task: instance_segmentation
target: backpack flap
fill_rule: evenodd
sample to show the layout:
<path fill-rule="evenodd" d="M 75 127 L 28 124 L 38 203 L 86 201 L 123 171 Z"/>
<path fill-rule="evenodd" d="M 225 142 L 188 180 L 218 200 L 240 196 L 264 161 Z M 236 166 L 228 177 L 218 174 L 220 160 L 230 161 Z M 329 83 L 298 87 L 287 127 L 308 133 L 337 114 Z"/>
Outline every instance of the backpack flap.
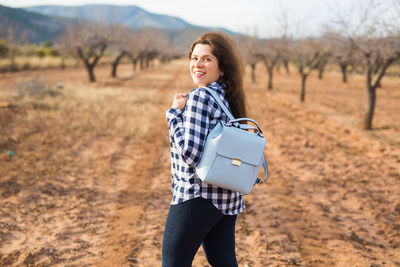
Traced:
<path fill-rule="evenodd" d="M 232 165 L 240 166 L 243 162 L 254 166 L 261 166 L 264 151 L 266 143 L 265 138 L 261 135 L 256 134 L 245 130 L 240 129 L 234 126 L 223 125 L 222 136 L 220 143 L 217 150 L 218 155 L 232 159 Z"/>

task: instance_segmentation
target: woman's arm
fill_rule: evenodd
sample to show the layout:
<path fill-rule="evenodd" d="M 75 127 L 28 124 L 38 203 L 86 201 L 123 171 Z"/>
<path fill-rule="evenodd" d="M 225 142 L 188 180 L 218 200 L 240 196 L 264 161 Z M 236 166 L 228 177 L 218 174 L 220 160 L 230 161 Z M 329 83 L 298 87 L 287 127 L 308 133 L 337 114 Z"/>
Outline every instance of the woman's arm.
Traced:
<path fill-rule="evenodd" d="M 184 110 L 184 111 L 178 108 L 172 108 L 167 111 L 167 119 L 169 127 L 169 131 L 171 139 L 185 163 L 191 166 L 195 166 L 199 163 L 204 147 L 205 142 L 209 129 L 209 118 L 210 108 L 208 105 L 208 100 L 205 93 L 197 89 L 189 92 Z"/>

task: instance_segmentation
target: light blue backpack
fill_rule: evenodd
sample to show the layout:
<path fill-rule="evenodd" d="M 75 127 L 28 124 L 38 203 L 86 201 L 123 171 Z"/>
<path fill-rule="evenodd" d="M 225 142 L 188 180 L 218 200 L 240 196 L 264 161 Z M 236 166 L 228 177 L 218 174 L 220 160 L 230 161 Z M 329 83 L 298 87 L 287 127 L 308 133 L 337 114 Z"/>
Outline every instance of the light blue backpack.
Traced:
<path fill-rule="evenodd" d="M 249 194 L 255 184 L 265 182 L 268 177 L 268 167 L 265 159 L 264 152 L 266 141 L 258 124 L 254 120 L 247 118 L 243 118 L 235 119 L 216 93 L 211 88 L 203 87 L 210 93 L 220 106 L 228 117 L 230 121 L 227 123 L 221 122 L 214 127 L 208 135 L 206 141 L 202 157 L 199 163 L 196 167 L 195 171 L 198 178 L 204 182 L 245 194 Z M 257 179 L 261 166 L 263 166 L 265 171 L 265 180 Z M 255 124 L 256 127 L 245 124 L 240 124 L 241 121 L 249 121 Z"/>

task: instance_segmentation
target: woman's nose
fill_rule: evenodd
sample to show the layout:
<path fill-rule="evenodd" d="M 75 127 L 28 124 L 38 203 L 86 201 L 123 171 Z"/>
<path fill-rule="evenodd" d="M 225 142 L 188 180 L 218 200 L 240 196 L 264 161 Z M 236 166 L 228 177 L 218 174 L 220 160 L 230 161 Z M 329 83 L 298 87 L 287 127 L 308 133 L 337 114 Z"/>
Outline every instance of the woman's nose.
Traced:
<path fill-rule="evenodd" d="M 195 66 L 201 66 L 203 64 L 203 60 L 200 59 L 195 62 Z"/>

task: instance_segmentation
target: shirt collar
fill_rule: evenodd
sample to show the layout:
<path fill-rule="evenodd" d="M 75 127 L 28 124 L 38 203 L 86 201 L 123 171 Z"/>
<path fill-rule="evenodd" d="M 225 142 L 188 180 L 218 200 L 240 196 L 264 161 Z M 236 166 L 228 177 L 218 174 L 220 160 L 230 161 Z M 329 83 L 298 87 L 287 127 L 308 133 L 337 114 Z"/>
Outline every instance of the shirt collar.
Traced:
<path fill-rule="evenodd" d="M 225 91 L 226 85 L 224 83 L 220 84 L 218 82 L 214 82 L 210 84 L 207 87 L 212 89 L 218 93 L 224 96 L 225 96 Z"/>

